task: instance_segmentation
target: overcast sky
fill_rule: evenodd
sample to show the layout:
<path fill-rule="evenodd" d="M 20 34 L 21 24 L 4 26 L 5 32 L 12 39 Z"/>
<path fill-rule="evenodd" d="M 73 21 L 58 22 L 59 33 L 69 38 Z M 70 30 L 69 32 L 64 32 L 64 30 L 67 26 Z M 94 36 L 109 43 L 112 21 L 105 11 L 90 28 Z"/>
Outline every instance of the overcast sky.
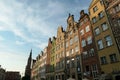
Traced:
<path fill-rule="evenodd" d="M 64 28 L 65 30 L 66 28 L 66 21 L 68 17 L 69 12 L 70 13 L 74 15 L 76 22 L 78 21 L 79 17 L 80 17 L 79 13 L 83 8 L 87 13 L 91 0 L 0 0 L 0 65 L 7 70 L 18 71 L 19 71 L 22 73 L 24 73 L 25 68 L 27 61 L 31 49 L 32 47 L 33 53 L 33 58 L 35 58 L 40 52 L 42 50 L 47 46 L 48 38 L 54 36 L 56 36 L 57 28 L 62 25 Z"/>

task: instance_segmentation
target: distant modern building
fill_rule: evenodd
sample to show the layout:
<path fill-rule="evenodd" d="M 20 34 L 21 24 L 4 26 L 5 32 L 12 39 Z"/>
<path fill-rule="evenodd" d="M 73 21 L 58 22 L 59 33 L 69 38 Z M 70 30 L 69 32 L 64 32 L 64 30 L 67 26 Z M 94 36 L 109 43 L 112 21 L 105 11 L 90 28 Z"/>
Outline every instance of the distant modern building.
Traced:
<path fill-rule="evenodd" d="M 5 69 L 2 68 L 0 64 L 0 80 L 5 80 Z"/>
<path fill-rule="evenodd" d="M 21 80 L 21 76 L 19 72 L 11 71 L 7 71 L 5 76 L 5 80 Z"/>

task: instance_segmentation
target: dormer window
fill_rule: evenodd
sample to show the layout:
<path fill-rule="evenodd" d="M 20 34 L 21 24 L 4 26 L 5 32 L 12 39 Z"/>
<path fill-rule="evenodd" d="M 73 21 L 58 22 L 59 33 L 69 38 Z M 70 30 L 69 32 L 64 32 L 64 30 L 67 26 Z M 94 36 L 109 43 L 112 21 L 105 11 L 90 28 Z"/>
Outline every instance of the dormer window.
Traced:
<path fill-rule="evenodd" d="M 69 26 L 71 26 L 71 23 L 69 23 Z"/>
<path fill-rule="evenodd" d="M 98 8 L 96 5 L 93 9 L 94 13 L 95 12 L 99 9 Z"/>

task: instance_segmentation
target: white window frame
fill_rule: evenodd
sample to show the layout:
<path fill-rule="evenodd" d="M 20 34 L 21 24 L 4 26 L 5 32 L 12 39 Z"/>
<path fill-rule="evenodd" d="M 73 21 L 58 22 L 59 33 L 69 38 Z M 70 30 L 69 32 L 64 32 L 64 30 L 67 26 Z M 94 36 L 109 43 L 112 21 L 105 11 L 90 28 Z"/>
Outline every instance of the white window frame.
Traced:
<path fill-rule="evenodd" d="M 104 48 L 103 41 L 101 39 L 97 41 L 98 47 L 99 50 Z"/>
<path fill-rule="evenodd" d="M 106 44 L 107 46 L 111 46 L 113 44 L 111 36 L 106 36 L 105 38 Z"/>
<path fill-rule="evenodd" d="M 95 31 L 94 29 L 95 32 L 95 35 L 99 35 L 100 34 L 100 30 L 98 26 L 96 29 L 95 27 Z"/>
<path fill-rule="evenodd" d="M 78 41 L 78 37 L 77 34 L 74 38 L 74 41 L 77 42 Z"/>
<path fill-rule="evenodd" d="M 92 42 L 92 36 L 88 36 L 87 41 L 88 44 L 91 44 Z"/>
<path fill-rule="evenodd" d="M 86 27 L 85 29 L 87 33 L 88 32 L 90 31 L 90 26 L 89 25 L 87 26 Z"/>
<path fill-rule="evenodd" d="M 106 22 L 102 24 L 101 25 L 103 31 L 104 31 L 108 29 L 108 26 Z"/>
<path fill-rule="evenodd" d="M 80 35 L 84 35 L 84 30 L 83 28 L 80 32 Z"/>
<path fill-rule="evenodd" d="M 86 40 L 84 38 L 81 42 L 82 47 L 85 47 L 86 45 Z"/>

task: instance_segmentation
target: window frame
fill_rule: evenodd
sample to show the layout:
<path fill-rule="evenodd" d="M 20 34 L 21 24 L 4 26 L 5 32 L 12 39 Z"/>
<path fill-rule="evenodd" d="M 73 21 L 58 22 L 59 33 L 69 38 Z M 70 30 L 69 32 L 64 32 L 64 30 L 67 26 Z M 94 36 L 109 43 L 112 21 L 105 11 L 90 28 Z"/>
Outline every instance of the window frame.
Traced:
<path fill-rule="evenodd" d="M 100 50 L 104 48 L 103 42 L 101 38 L 100 40 L 97 41 L 98 49 Z"/>
<path fill-rule="evenodd" d="M 82 47 L 85 47 L 86 45 L 86 40 L 84 39 L 82 39 L 81 44 Z"/>
<path fill-rule="evenodd" d="M 105 37 L 106 46 L 112 46 L 113 44 L 113 43 L 112 39 L 110 35 L 109 35 Z"/>
<path fill-rule="evenodd" d="M 101 24 L 102 30 L 105 31 L 108 29 L 108 24 L 105 22 Z"/>
<path fill-rule="evenodd" d="M 88 36 L 87 39 L 87 44 L 89 44 L 87 45 L 92 44 L 92 36 Z"/>
<path fill-rule="evenodd" d="M 97 27 L 94 29 L 95 35 L 99 35 L 101 32 L 99 27 Z"/>

